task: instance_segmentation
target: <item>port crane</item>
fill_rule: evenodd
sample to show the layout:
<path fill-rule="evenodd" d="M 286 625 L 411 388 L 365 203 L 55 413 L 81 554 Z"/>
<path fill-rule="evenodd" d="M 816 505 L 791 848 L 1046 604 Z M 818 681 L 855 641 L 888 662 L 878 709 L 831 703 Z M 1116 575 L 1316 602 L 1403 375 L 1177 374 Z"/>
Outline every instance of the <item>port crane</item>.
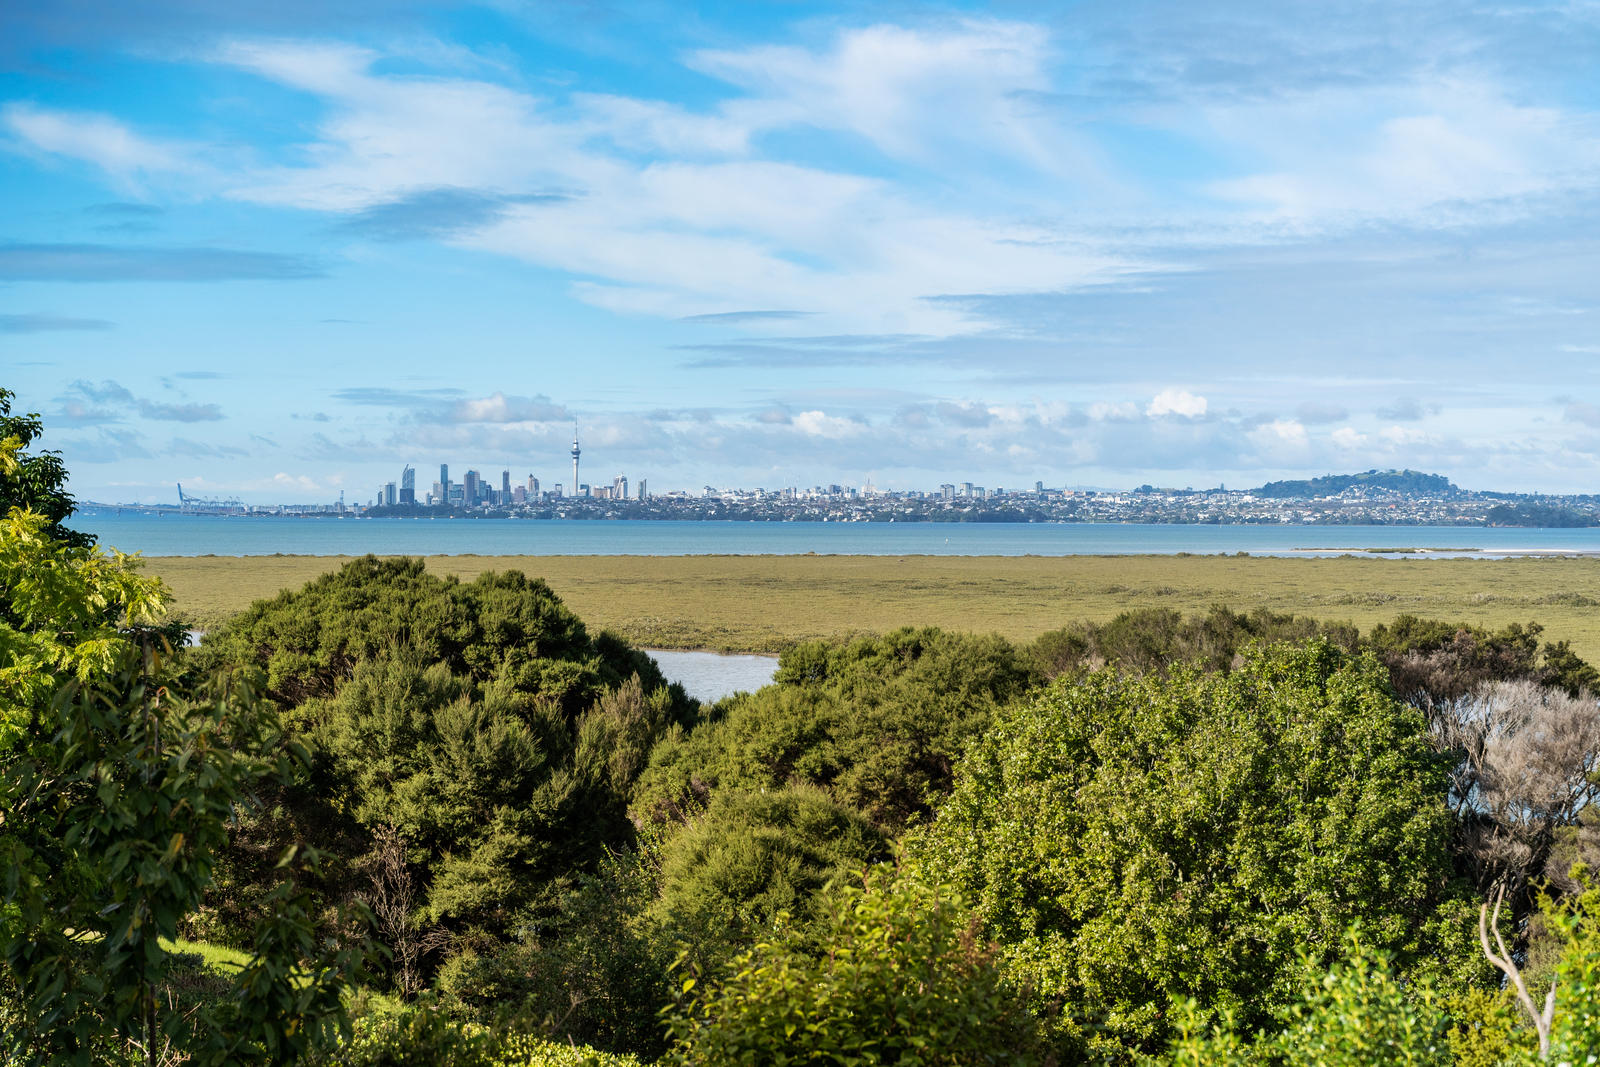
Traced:
<path fill-rule="evenodd" d="M 180 482 L 177 487 L 180 509 L 185 510 L 199 510 L 242 509 L 244 504 L 236 498 L 222 499 L 201 498 L 185 495 Z"/>

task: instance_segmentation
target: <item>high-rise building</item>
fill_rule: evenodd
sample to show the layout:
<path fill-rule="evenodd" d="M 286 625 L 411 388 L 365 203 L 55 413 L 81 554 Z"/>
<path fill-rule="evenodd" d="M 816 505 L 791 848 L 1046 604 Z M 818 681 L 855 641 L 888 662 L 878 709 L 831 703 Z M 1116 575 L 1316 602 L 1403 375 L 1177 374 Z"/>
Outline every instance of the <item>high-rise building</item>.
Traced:
<path fill-rule="evenodd" d="M 447 492 L 445 486 L 439 482 L 434 482 L 429 498 L 429 503 L 433 506 L 442 506 L 447 503 Z"/>
<path fill-rule="evenodd" d="M 447 504 L 450 500 L 451 495 L 450 491 L 451 487 L 448 464 L 440 464 L 440 470 L 439 481 L 442 491 L 440 495 L 441 499 Z"/>
<path fill-rule="evenodd" d="M 574 438 L 570 453 L 573 466 L 573 478 L 572 483 L 575 489 L 581 484 L 579 481 L 579 466 L 580 450 L 577 433 L 577 428 L 575 424 L 574 429 Z"/>
<path fill-rule="evenodd" d="M 415 485 L 415 471 L 409 464 L 404 467 L 401 479 L 398 502 L 403 505 L 412 506 L 416 504 Z"/>
<path fill-rule="evenodd" d="M 502 474 L 501 496 L 500 501 L 501 504 L 510 503 L 512 492 L 511 479 L 509 469 L 505 469 Z"/>
<path fill-rule="evenodd" d="M 628 482 L 625 475 L 620 474 L 614 479 L 611 496 L 615 499 L 626 499 L 628 495 Z"/>
<path fill-rule="evenodd" d="M 530 473 L 527 482 L 527 493 L 530 500 L 537 500 L 540 493 L 540 481 Z"/>
<path fill-rule="evenodd" d="M 647 479 L 640 479 L 637 489 L 637 499 L 641 501 L 648 501 L 647 486 Z"/>
<path fill-rule="evenodd" d="M 463 506 L 471 508 L 480 500 L 482 491 L 481 476 L 476 470 L 469 469 L 465 474 L 462 485 L 462 492 Z"/>

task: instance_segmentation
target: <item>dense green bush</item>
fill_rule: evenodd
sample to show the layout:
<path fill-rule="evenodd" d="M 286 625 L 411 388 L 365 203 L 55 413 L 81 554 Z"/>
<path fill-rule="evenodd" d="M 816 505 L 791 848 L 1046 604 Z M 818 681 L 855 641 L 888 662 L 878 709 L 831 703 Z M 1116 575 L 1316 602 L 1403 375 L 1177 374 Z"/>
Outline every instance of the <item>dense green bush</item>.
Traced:
<path fill-rule="evenodd" d="M 211 882 L 213 855 L 240 800 L 266 782 L 287 775 L 302 754 L 294 745 L 277 746 L 275 717 L 247 692 L 230 686 L 196 686 L 168 660 L 172 634 L 144 624 L 166 599 L 159 583 L 136 573 L 136 562 L 60 525 L 73 509 L 59 461 L 52 453 L 29 457 L 22 450 L 41 430 L 36 416 L 9 418 L 10 393 L 0 388 L 0 1059 L 9 1064 L 76 1064 L 172 1058 L 198 1065 L 262 1061 L 291 1063 L 342 1023 L 339 1004 L 345 978 L 364 951 L 357 922 L 342 945 L 317 944 L 295 876 L 306 856 L 282 855 L 263 919 L 248 935 L 251 954 L 232 981 L 198 980 L 188 959 L 169 950 L 170 940 Z"/>
<path fill-rule="evenodd" d="M 766 794 L 718 793 L 705 813 L 671 838 L 661 851 L 660 896 L 651 913 L 667 938 L 688 943 L 698 959 L 710 959 L 768 928 L 780 912 L 808 920 L 814 917 L 815 895 L 832 879 L 859 879 L 866 866 L 889 859 L 890 841 L 863 815 L 839 803 L 815 786 L 796 786 Z"/>
<path fill-rule="evenodd" d="M 1538 642 L 1544 628 L 1537 623 L 1511 624 L 1496 632 L 1464 623 L 1421 618 L 1407 614 L 1373 628 L 1365 640 L 1389 670 L 1394 688 L 1401 697 L 1425 707 L 1460 700 L 1487 682 L 1525 680 L 1560 688 L 1575 696 L 1583 689 L 1600 690 L 1600 673 L 1570 650 L 1569 642 Z"/>
<path fill-rule="evenodd" d="M 1081 622 L 1042 635 L 1024 651 L 1027 659 L 1044 677 L 1053 678 L 1069 672 L 1107 664 L 1133 672 L 1163 672 L 1181 663 L 1213 670 L 1228 670 L 1251 643 L 1278 641 L 1307 641 L 1320 636 L 1345 649 L 1354 648 L 1358 637 L 1354 627 L 1345 623 L 1326 623 L 1306 617 L 1273 613 L 1261 608 L 1244 614 L 1219 605 L 1202 615 L 1183 616 L 1171 609 L 1147 608 L 1123 612 L 1104 623 Z"/>
<path fill-rule="evenodd" d="M 1179 1033 L 1169 1056 L 1174 1067 L 1249 1067 L 1253 1065 L 1337 1067 L 1448 1067 L 1457 1061 L 1449 1039 L 1450 1020 L 1437 993 L 1428 982 L 1405 982 L 1384 953 L 1373 952 L 1355 939 L 1347 956 L 1327 968 L 1313 958 L 1304 959 L 1298 999 L 1284 1007 L 1276 1028 L 1259 1034 L 1239 1033 L 1225 1021 L 1206 1026 L 1200 1021 L 1204 1015 L 1192 1001 L 1178 1007 Z"/>
<path fill-rule="evenodd" d="M 632 836 L 625 799 L 657 736 L 693 720 L 696 708 L 677 687 L 668 687 L 651 661 L 608 635 L 592 636 L 543 583 L 517 573 L 487 574 L 468 584 L 429 576 L 420 560 L 366 558 L 274 600 L 260 602 L 208 639 L 198 658 L 199 667 L 258 679 L 294 733 L 315 754 L 309 777 L 240 813 L 220 884 L 201 919 L 226 937 L 258 913 L 274 875 L 264 860 L 283 844 L 304 840 L 332 854 L 323 890 L 327 897 L 384 898 L 379 931 L 396 953 L 396 982 L 415 983 L 447 933 L 508 937 L 520 914 Z M 398 854 L 378 848 L 379 839 L 398 841 Z"/>
<path fill-rule="evenodd" d="M 555 1042 L 507 1025 L 487 1025 L 456 1020 L 432 1003 L 425 1002 L 391 1013 L 376 1013 L 356 1021 L 352 1038 L 324 1057 L 329 1065 L 340 1067 L 638 1067 L 639 1061 L 633 1056 L 611 1054 L 580 1046 Z"/>
<path fill-rule="evenodd" d="M 1450 816 L 1444 803 L 1445 765 L 1430 747 L 1420 713 L 1394 700 L 1379 664 L 1320 643 L 1259 650 L 1227 676 L 1179 668 L 1166 679 L 1101 670 L 1075 682 L 1060 681 L 1036 702 L 1006 714 L 968 755 L 951 798 L 915 848 L 938 876 L 956 884 L 975 901 L 986 935 L 997 940 L 1011 981 L 1030 989 L 1037 1005 L 1063 1004 L 1066 1032 L 1075 1026 L 1104 1050 L 1158 1048 L 1166 1039 L 1168 1001 L 1192 997 L 1254 1029 L 1270 1020 L 1295 992 L 1297 951 L 1331 951 L 1349 926 L 1408 966 L 1446 937 L 1451 959 L 1470 959 L 1461 905 L 1450 901 Z"/>
<path fill-rule="evenodd" d="M 654 834 L 648 829 L 636 847 L 610 854 L 595 872 L 576 875 L 543 901 L 537 916 L 515 926 L 513 940 L 469 939 L 440 970 L 436 988 L 454 1015 L 488 1024 L 509 1012 L 553 1039 L 654 1057 L 666 1048 L 659 1014 L 670 1002 L 669 969 L 679 948 L 664 938 L 648 914 L 659 893 L 659 861 L 655 858 Z"/>
<path fill-rule="evenodd" d="M 1001 637 L 906 629 L 881 637 L 803 643 L 784 653 L 773 685 L 721 705 L 712 719 L 685 736 L 666 739 L 654 753 L 635 793 L 635 812 L 658 818 L 676 811 L 686 797 L 722 789 L 754 791 L 804 783 L 825 787 L 837 801 L 862 811 L 887 830 L 897 831 L 949 790 L 955 762 L 968 743 L 986 728 L 997 708 L 1027 692 L 1040 679 Z"/>
<path fill-rule="evenodd" d="M 965 906 L 953 887 L 926 884 L 913 872 L 878 871 L 864 886 L 839 887 L 830 897 L 825 915 L 814 929 L 782 924 L 703 986 L 693 978 L 684 979 L 685 1001 L 669 1020 L 676 1042 L 667 1062 L 689 1065 L 762 1064 L 947 1065 L 965 1067 L 987 1064 L 1024 1065 L 1040 1062 L 1034 1022 L 1005 988 L 987 946 L 973 936 Z"/>

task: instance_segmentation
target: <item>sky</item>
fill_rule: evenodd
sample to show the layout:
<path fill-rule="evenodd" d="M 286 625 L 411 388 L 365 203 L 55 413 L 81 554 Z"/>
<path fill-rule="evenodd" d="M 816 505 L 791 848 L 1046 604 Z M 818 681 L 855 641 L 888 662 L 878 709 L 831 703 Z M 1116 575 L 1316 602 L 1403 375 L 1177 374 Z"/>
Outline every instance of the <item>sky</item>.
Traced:
<path fill-rule="evenodd" d="M 587 482 L 647 479 L 652 490 L 843 484 L 907 490 L 966 480 L 989 486 L 1252 486 L 1276 478 L 1398 467 L 1445 474 L 1467 488 L 1594 493 L 1600 471 L 1600 3 L 1420 2 L 739 3 L 387 0 L 58 0 L 0 6 L 0 384 L 41 415 L 81 500 L 176 503 L 176 492 L 266 502 L 366 501 L 409 462 L 425 492 L 439 466 L 566 483 L 576 425 Z"/>

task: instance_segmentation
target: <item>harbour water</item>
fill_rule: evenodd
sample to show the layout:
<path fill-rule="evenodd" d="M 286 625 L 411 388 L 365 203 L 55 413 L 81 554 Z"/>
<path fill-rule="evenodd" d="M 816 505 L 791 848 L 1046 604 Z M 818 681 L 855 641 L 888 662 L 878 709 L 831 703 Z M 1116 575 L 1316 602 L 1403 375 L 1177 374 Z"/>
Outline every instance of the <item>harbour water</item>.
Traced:
<path fill-rule="evenodd" d="M 97 535 L 103 544 L 151 556 L 342 555 L 696 555 L 700 554 L 985 555 L 1245 554 L 1291 556 L 1378 552 L 1386 556 L 1600 555 L 1600 528 L 1565 529 L 1399 526 L 1181 525 L 1034 523 L 816 523 L 709 521 L 222 517 L 87 509 L 70 519 L 68 525 Z"/>

